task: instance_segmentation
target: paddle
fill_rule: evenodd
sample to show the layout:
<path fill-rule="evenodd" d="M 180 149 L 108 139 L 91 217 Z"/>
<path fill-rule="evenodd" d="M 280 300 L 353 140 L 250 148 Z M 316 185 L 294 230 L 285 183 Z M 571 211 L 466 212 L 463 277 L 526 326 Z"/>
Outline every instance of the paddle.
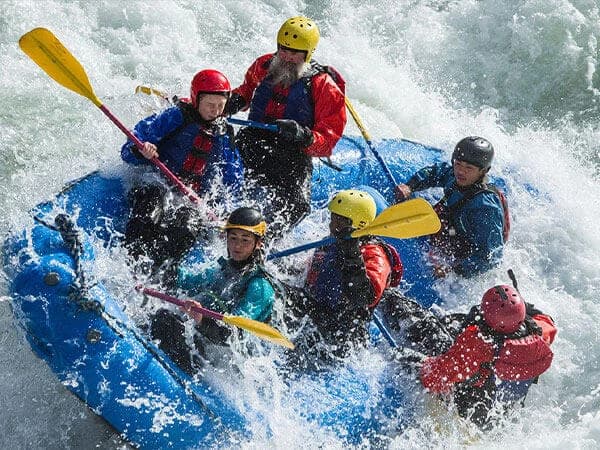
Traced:
<path fill-rule="evenodd" d="M 121 123 L 102 103 L 95 94 L 84 69 L 77 59 L 71 54 L 52 32 L 44 28 L 35 28 L 21 37 L 19 43 L 20 48 L 41 68 L 52 78 L 66 88 L 89 99 L 141 150 L 143 143 Z M 150 161 L 158 167 L 165 176 L 185 195 L 195 204 L 199 204 L 201 200 L 196 193 L 185 185 L 158 159 L 154 158 Z"/>
<path fill-rule="evenodd" d="M 372 143 L 371 139 L 362 122 L 356 111 L 347 96 L 345 99 L 346 106 L 363 136 L 368 146 L 382 167 L 387 177 L 392 184 L 394 189 L 398 184 L 395 179 L 391 171 L 385 162 Z"/>
<path fill-rule="evenodd" d="M 278 131 L 278 127 L 274 124 L 270 124 L 249 120 L 240 119 L 231 117 L 227 117 L 227 121 L 232 124 L 264 129 L 274 132 Z M 171 103 L 166 93 L 157 89 L 148 86 L 138 85 L 135 90 L 135 93 L 143 93 L 147 95 L 153 95 L 157 96 L 170 103 Z"/>
<path fill-rule="evenodd" d="M 137 85 L 135 89 L 135 93 L 143 93 L 147 95 L 153 95 L 157 96 L 161 98 L 169 103 L 173 103 L 171 101 L 165 92 L 159 90 L 151 87 L 141 85 Z"/>
<path fill-rule="evenodd" d="M 441 227 L 439 219 L 429 202 L 421 198 L 417 198 L 393 205 L 383 211 L 367 226 L 352 233 L 352 238 L 370 235 L 402 239 L 411 238 L 436 233 Z M 269 260 L 332 244 L 336 239 L 332 237 L 328 237 L 319 241 L 302 245 L 297 247 L 269 254 L 266 258 Z"/>
<path fill-rule="evenodd" d="M 269 124 L 255 121 L 239 119 L 231 117 L 228 117 L 227 120 L 230 123 L 244 126 L 248 126 L 256 128 L 259 128 L 275 132 L 279 131 L 277 125 L 273 124 Z"/>
<path fill-rule="evenodd" d="M 217 312 L 200 306 L 195 302 L 191 300 L 177 298 L 150 288 L 146 288 L 142 286 L 136 286 L 136 290 L 148 295 L 182 307 L 187 307 L 203 315 L 226 323 L 248 331 L 260 338 L 294 350 L 294 344 L 286 338 L 276 329 L 264 323 L 244 317 L 222 314 Z"/>

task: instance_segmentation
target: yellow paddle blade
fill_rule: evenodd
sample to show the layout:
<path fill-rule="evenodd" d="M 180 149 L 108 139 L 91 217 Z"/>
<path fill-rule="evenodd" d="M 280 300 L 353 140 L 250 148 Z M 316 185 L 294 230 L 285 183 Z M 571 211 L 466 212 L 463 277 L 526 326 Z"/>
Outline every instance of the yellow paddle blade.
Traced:
<path fill-rule="evenodd" d="M 373 235 L 403 239 L 427 235 L 439 231 L 441 224 L 438 217 L 429 202 L 420 197 L 391 206 L 380 213 L 367 227 L 357 230 L 352 233 L 352 237 L 359 237 L 369 235 Z"/>
<path fill-rule="evenodd" d="M 288 348 L 293 349 L 295 348 L 294 344 L 286 338 L 276 329 L 262 322 L 239 316 L 224 315 L 223 320 L 224 322 L 246 330 L 254 334 L 260 338 Z"/>
<path fill-rule="evenodd" d="M 150 87 L 142 85 L 138 85 L 135 89 L 135 93 L 143 93 L 147 95 L 154 95 L 162 98 L 168 100 L 168 97 L 166 93 L 157 89 Z"/>
<path fill-rule="evenodd" d="M 102 103 L 95 94 L 90 84 L 87 74 L 81 65 L 56 37 L 52 32 L 44 28 L 35 28 L 21 37 L 19 41 L 20 48 L 39 66 L 52 78 L 60 84 L 69 89 L 89 99 L 98 107 L 102 106 Z"/>

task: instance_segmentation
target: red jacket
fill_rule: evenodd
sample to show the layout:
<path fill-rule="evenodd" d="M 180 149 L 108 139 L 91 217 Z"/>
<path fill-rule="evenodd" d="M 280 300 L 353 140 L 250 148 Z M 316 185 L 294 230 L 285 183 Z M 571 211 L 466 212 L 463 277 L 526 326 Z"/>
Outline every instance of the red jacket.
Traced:
<path fill-rule="evenodd" d="M 367 243 L 360 246 L 361 255 L 365 269 L 366 275 L 371 285 L 373 291 L 374 297 L 368 300 L 367 308 L 374 308 L 382 297 L 384 291 L 389 285 L 391 270 L 391 264 L 385 251 L 380 244 L 373 243 Z M 317 286 L 320 277 L 324 276 L 327 281 L 332 280 L 337 274 L 331 273 L 334 268 L 325 262 L 326 254 L 331 248 L 327 247 L 314 253 L 310 264 L 305 283 L 309 290 L 319 297 L 324 297 L 331 294 L 337 289 L 332 289 L 332 285 L 322 286 Z"/>
<path fill-rule="evenodd" d="M 366 272 L 374 291 L 374 300 L 367 306 L 370 308 L 374 308 L 380 300 L 384 291 L 389 285 L 391 270 L 391 264 L 385 251 L 379 244 L 367 244 L 360 247 Z"/>
<path fill-rule="evenodd" d="M 307 155 L 313 157 L 327 157 L 331 156 L 333 149 L 341 137 L 346 123 L 345 96 L 331 77 L 326 73 L 319 73 L 312 78 L 311 86 L 312 98 L 314 106 L 314 125 L 312 129 L 314 143 L 303 150 Z M 242 96 L 249 106 L 255 90 L 268 73 L 268 66 L 267 61 L 275 55 L 271 53 L 259 57 L 250 67 L 246 73 L 243 84 L 232 91 Z M 267 112 L 270 117 L 283 119 L 284 106 L 275 102 L 270 102 Z"/>
<path fill-rule="evenodd" d="M 479 374 L 482 383 L 491 373 L 490 369 L 486 368 L 486 363 L 491 363 L 494 359 L 495 355 L 493 343 L 483 337 L 477 325 L 469 325 L 456 339 L 451 348 L 444 354 L 426 359 L 420 371 L 420 378 L 424 387 L 435 393 L 448 393 L 454 384 L 464 382 Z M 532 335 L 517 339 L 505 339 L 502 349 L 493 365 L 494 374 L 501 380 L 516 381 L 522 381 L 535 378 L 548 369 L 551 363 L 553 354 L 549 346 L 554 340 L 556 329 L 552 320 L 548 315 L 537 314 L 532 317 L 538 326 L 542 328 L 542 336 Z"/>

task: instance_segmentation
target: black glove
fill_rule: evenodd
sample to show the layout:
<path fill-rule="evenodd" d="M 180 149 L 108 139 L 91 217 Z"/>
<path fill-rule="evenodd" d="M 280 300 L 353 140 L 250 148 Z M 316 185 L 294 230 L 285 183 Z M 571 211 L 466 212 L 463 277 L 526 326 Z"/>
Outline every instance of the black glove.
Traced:
<path fill-rule="evenodd" d="M 246 106 L 246 100 L 239 94 L 234 92 L 230 96 L 228 100 L 224 109 L 224 115 L 229 116 L 235 114 L 239 111 Z"/>
<path fill-rule="evenodd" d="M 346 263 L 354 264 L 358 265 L 362 265 L 362 258 L 360 250 L 360 242 L 358 238 L 350 238 L 348 239 L 337 239 L 337 245 L 341 254 L 346 261 Z"/>
<path fill-rule="evenodd" d="M 307 127 L 302 126 L 294 120 L 288 119 L 280 119 L 275 121 L 278 128 L 278 134 L 282 139 L 291 143 L 299 144 L 304 147 L 308 147 L 313 143 L 314 139 L 311 129 Z"/>

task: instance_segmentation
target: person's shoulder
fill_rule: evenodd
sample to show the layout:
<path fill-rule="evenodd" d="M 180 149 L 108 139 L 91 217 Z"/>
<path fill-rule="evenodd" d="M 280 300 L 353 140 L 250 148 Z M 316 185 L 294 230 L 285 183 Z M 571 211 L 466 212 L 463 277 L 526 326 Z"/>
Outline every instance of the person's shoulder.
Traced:
<path fill-rule="evenodd" d="M 446 175 L 453 176 L 453 169 L 452 165 L 447 162 L 437 162 L 424 166 L 417 170 L 417 172 L 426 171 L 426 172 L 435 173 Z"/>
<path fill-rule="evenodd" d="M 489 346 L 489 344 L 484 337 L 479 326 L 475 324 L 468 324 L 465 328 L 457 337 L 455 341 L 455 345 L 462 347 L 485 347 Z"/>
<path fill-rule="evenodd" d="M 377 237 L 369 235 L 361 239 L 360 248 L 362 253 L 366 253 L 370 255 L 387 255 L 383 246 L 384 245 L 383 241 L 380 241 Z"/>
<path fill-rule="evenodd" d="M 160 119 L 161 120 L 177 118 L 183 118 L 184 113 L 183 112 L 182 107 L 178 105 L 174 105 L 166 108 L 157 113 L 156 117 Z"/>
<path fill-rule="evenodd" d="M 320 71 L 315 73 L 312 77 L 311 82 L 315 90 L 325 90 L 333 92 L 338 92 L 342 95 L 344 95 L 341 88 L 338 84 L 328 72 L 324 71 Z"/>
<path fill-rule="evenodd" d="M 274 295 L 275 291 L 274 285 L 270 278 L 264 270 L 256 270 L 252 277 L 250 279 L 248 283 L 249 287 L 252 288 L 257 289 L 270 296 Z"/>
<path fill-rule="evenodd" d="M 254 61 L 253 66 L 256 66 L 264 68 L 265 70 L 268 69 L 268 65 L 273 57 L 275 53 L 268 53 L 260 56 Z"/>
<path fill-rule="evenodd" d="M 483 189 L 470 200 L 471 207 L 476 208 L 487 208 L 501 210 L 502 206 L 501 202 L 497 194 L 492 190 L 487 189 Z"/>

